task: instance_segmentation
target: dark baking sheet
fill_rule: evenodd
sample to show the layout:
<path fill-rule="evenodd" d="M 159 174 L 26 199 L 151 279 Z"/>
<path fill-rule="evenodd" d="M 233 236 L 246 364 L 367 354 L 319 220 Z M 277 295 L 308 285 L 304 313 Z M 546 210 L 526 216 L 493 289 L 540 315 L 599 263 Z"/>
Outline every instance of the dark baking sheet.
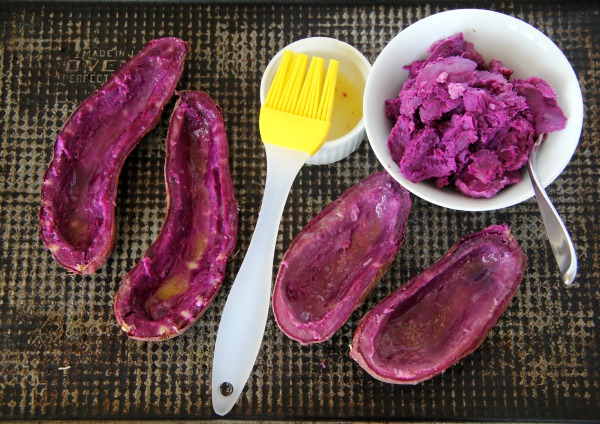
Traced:
<path fill-rule="evenodd" d="M 260 75 L 273 54 L 293 39 L 319 35 L 337 37 L 354 45 L 372 61 L 397 32 L 421 18 L 444 9 L 474 6 L 502 11 L 529 22 L 551 37 L 572 61 L 583 91 L 586 109 L 584 131 L 572 162 L 548 191 L 571 231 L 579 256 L 580 272 L 576 286 L 569 290 L 562 288 L 534 199 L 497 212 L 467 213 L 444 209 L 415 198 L 404 246 L 391 269 L 367 301 L 329 342 L 305 348 L 283 336 L 270 315 L 262 348 L 247 388 L 229 418 L 298 420 L 305 419 L 392 420 L 596 420 L 600 418 L 598 331 L 600 262 L 598 160 L 600 156 L 599 105 L 600 49 L 599 7 L 597 2 L 528 2 L 415 2 L 347 4 L 269 4 L 47 3 L 0 3 L 0 418 L 70 419 L 215 418 L 210 402 L 210 364 L 219 317 L 229 288 L 249 241 L 260 203 L 265 173 L 264 156 L 257 129 Z M 214 304 L 195 326 L 178 338 L 160 343 L 128 341 L 113 317 L 112 299 L 122 276 L 131 268 L 158 234 L 164 216 L 163 149 L 171 103 L 158 127 L 132 152 L 121 175 L 117 209 L 118 229 L 117 248 L 106 265 L 93 276 L 74 276 L 57 265 L 40 241 L 37 219 L 41 178 L 50 160 L 55 137 L 72 110 L 123 61 L 153 37 L 176 35 L 190 42 L 190 55 L 179 87 L 206 90 L 223 108 L 230 143 L 232 174 L 240 208 L 239 253 L 229 264 L 227 278 Z M 403 387 L 380 383 L 363 372 L 348 356 L 348 347 L 358 320 L 391 290 L 432 263 L 462 235 L 499 222 L 507 222 L 528 255 L 527 271 L 518 293 L 481 348 L 442 375 L 420 385 Z M 282 221 L 276 256 L 278 262 L 291 240 L 308 220 L 351 185 L 381 168 L 366 141 L 352 156 L 334 165 L 304 168 L 295 182 Z"/>

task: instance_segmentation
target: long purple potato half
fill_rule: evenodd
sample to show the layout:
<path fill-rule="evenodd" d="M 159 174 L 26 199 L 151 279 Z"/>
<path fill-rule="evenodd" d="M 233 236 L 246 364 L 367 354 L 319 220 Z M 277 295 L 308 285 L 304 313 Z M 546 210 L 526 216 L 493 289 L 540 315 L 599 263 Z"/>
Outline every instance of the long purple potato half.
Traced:
<path fill-rule="evenodd" d="M 446 253 L 439 261 L 392 293 L 365 316 L 355 332 L 350 355 L 364 369 L 376 379 L 386 382 L 400 384 L 415 384 L 431 378 L 448 368 L 473 351 L 481 344 L 516 292 L 524 273 L 526 258 L 519 244 L 511 235 L 507 225 L 494 225 L 476 233 L 465 236 Z"/>
<path fill-rule="evenodd" d="M 139 263 L 124 278 L 117 293 L 114 304 L 116 318 L 129 337 L 147 341 L 168 339 L 182 333 L 201 316 L 218 292 L 225 274 L 227 260 L 235 248 L 237 232 L 237 205 L 234 195 L 228 160 L 229 149 L 220 108 L 204 92 L 182 91 L 171 118 L 167 137 L 165 175 L 168 197 L 168 210 L 161 232 Z"/>
<path fill-rule="evenodd" d="M 115 202 L 119 175 L 126 158 L 137 144 L 158 122 L 163 108 L 173 95 L 177 83 L 181 75 L 188 48 L 185 42 L 176 38 L 164 38 L 151 41 L 138 53 L 128 61 L 101 87 L 90 95 L 73 113 L 64 126 L 56 140 L 53 158 L 44 176 L 42 184 L 40 218 L 41 238 L 59 264 L 72 271 L 83 274 L 93 273 L 104 264 L 114 249 L 116 228 L 115 223 Z"/>
<path fill-rule="evenodd" d="M 393 261 L 404 240 L 406 225 L 411 206 L 410 194 L 386 172 L 380 172 L 366 178 L 348 190 L 306 225 L 293 241 L 284 257 L 276 280 L 273 297 L 273 309 L 277 323 L 287 336 L 304 344 L 321 342 L 330 338 L 348 319 L 354 310 L 362 304 L 375 285 L 383 276 Z"/>

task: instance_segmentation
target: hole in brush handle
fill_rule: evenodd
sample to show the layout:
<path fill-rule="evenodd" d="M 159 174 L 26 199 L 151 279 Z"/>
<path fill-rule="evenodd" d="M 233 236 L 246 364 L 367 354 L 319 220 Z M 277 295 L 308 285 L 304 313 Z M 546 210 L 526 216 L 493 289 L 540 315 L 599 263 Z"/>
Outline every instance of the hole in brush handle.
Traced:
<path fill-rule="evenodd" d="M 234 388 L 232 384 L 228 382 L 222 382 L 219 387 L 219 391 L 222 396 L 227 397 L 231 396 L 233 394 Z"/>

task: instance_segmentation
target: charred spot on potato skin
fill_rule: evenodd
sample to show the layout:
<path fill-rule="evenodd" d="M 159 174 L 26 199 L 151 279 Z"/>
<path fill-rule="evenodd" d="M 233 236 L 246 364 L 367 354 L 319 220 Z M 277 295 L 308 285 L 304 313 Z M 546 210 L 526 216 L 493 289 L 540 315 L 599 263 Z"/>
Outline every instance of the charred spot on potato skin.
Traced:
<path fill-rule="evenodd" d="M 186 42 L 175 38 L 163 38 L 150 42 L 127 62 L 101 87 L 92 93 L 72 114 L 57 137 L 54 149 L 54 156 L 44 176 L 41 192 L 40 223 L 42 240 L 50 249 L 57 262 L 73 272 L 88 274 L 94 272 L 104 264 L 114 248 L 116 230 L 114 212 L 118 178 L 126 158 L 139 141 L 158 123 L 163 108 L 173 95 L 188 50 Z"/>
<path fill-rule="evenodd" d="M 516 292 L 524 274 L 526 258 L 517 241 L 510 235 L 508 225 L 493 225 L 479 232 L 465 236 L 456 244 L 437 262 L 392 293 L 364 317 L 355 332 L 350 355 L 364 369 L 374 377 L 382 381 L 399 384 L 415 384 L 433 377 L 456 363 L 475 349 L 481 344 Z"/>

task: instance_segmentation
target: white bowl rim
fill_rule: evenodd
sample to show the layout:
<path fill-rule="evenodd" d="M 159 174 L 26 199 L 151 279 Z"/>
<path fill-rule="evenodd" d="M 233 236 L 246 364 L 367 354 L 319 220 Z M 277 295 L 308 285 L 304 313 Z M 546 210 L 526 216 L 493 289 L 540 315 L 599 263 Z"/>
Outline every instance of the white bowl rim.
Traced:
<path fill-rule="evenodd" d="M 517 18 L 498 12 L 481 9 L 455 9 L 431 15 L 416 22 L 399 32 L 383 49 L 373 64 L 371 72 L 366 82 L 363 106 L 363 114 L 367 136 L 372 149 L 385 170 L 391 174 L 398 182 L 415 195 L 427 201 L 446 208 L 467 211 L 488 211 L 509 207 L 529 199 L 535 194 L 531 185 L 524 194 L 513 197 L 499 197 L 502 193 L 488 199 L 477 199 L 464 196 L 453 188 L 439 190 L 429 183 L 412 183 L 400 174 L 398 166 L 391 158 L 387 145 L 387 139 L 376 141 L 377 130 L 374 126 L 372 115 L 383 113 L 384 104 L 377 110 L 372 107 L 371 96 L 382 61 L 392 54 L 397 45 L 404 43 L 410 46 L 410 39 L 427 27 L 444 25 L 458 18 L 469 21 L 474 28 L 483 20 L 493 19 L 499 24 L 507 24 L 515 27 L 531 36 L 559 61 L 570 88 L 577 91 L 569 94 L 573 111 L 568 115 L 567 128 L 558 132 L 551 133 L 549 137 L 564 136 L 567 132 L 576 141 L 570 145 L 570 151 L 566 152 L 560 163 L 550 173 L 544 173 L 539 170 L 544 188 L 552 183 L 560 174 L 568 164 L 578 145 L 583 123 L 583 99 L 577 77 L 567 58 L 554 42 L 533 26 Z M 529 175 L 525 173 L 522 184 L 529 184 Z M 456 29 L 453 33 L 462 31 L 467 36 L 466 29 Z M 441 36 L 432 40 L 430 44 L 445 37 Z M 543 156 L 544 143 L 539 155 Z M 512 187 L 507 187 L 502 191 L 508 191 Z M 411 63 L 401 63 L 401 67 Z M 474 48 L 478 50 L 477 41 Z"/>

